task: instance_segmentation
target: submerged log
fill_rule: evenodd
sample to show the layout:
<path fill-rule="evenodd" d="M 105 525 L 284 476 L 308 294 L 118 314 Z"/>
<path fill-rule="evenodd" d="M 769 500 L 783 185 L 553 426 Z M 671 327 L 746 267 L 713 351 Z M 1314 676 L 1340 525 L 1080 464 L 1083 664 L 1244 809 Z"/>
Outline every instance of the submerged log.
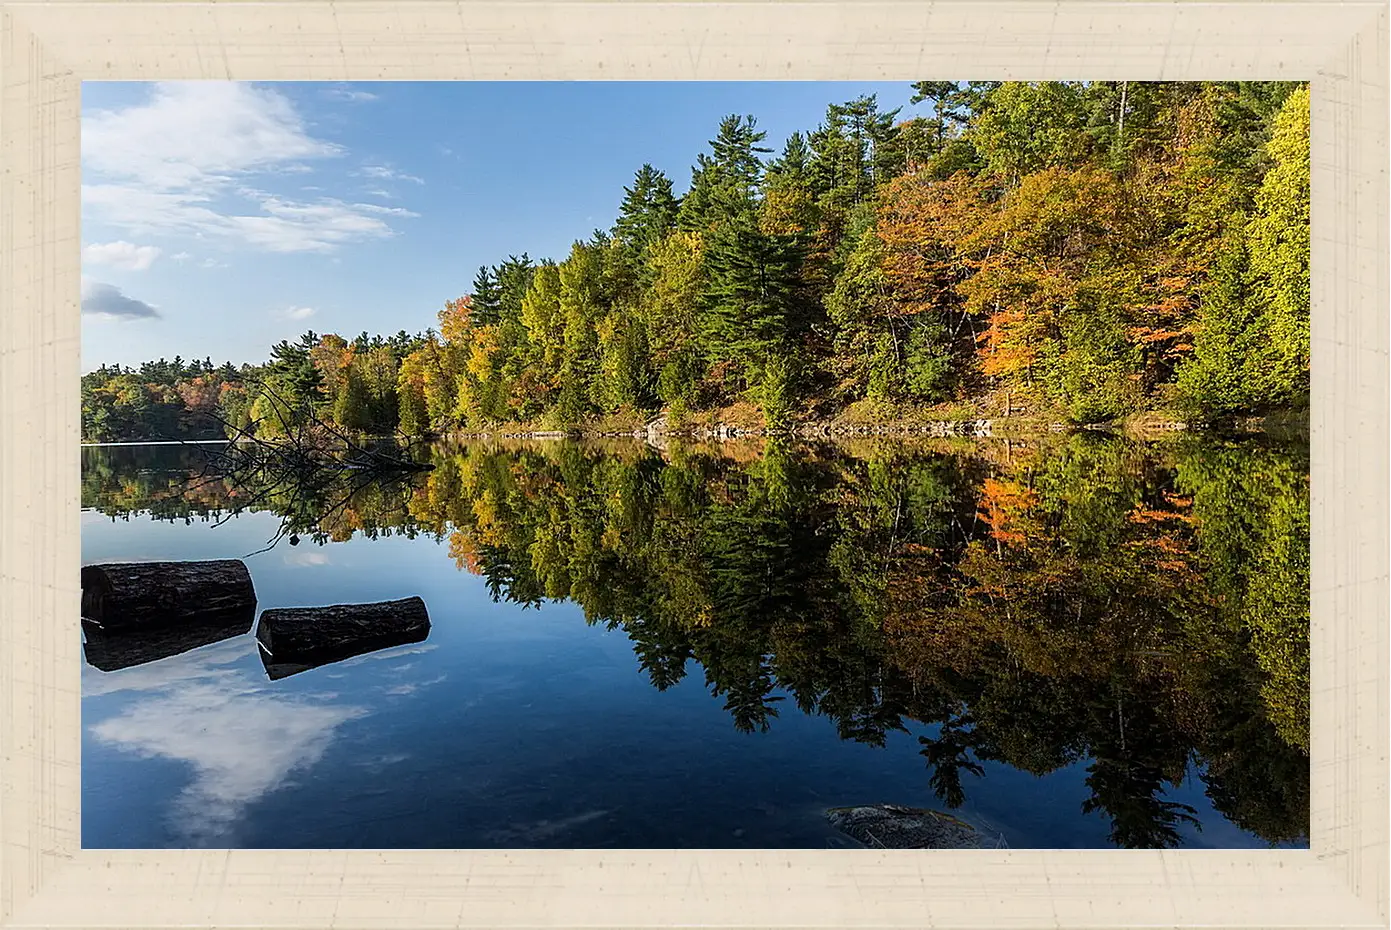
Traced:
<path fill-rule="evenodd" d="M 157 627 L 120 630 L 108 630 L 87 621 L 83 621 L 84 654 L 88 663 L 99 670 L 108 672 L 140 665 L 181 654 L 200 647 L 250 633 L 255 616 L 255 606 L 251 605 L 233 610 L 202 614 L 177 624 Z"/>
<path fill-rule="evenodd" d="M 419 596 L 392 601 L 364 604 L 266 610 L 261 615 L 256 636 L 268 676 L 274 681 L 313 668 L 383 649 L 423 641 L 429 635 L 430 623 L 425 603 Z"/>
<path fill-rule="evenodd" d="M 254 609 L 257 600 L 249 572 L 242 560 L 176 561 L 94 564 L 81 567 L 82 617 L 108 630 L 162 626 L 182 622 L 204 614 Z"/>

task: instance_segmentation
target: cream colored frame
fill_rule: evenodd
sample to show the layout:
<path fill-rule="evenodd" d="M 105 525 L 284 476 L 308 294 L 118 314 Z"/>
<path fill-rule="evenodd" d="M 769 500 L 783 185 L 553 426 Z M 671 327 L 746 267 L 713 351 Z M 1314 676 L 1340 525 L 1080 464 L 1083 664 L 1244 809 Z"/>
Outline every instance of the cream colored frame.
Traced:
<path fill-rule="evenodd" d="M 842 927 L 1385 926 L 1388 918 L 1387 695 L 1388 464 L 1387 11 L 1381 2 L 1302 2 L 540 2 L 0 2 L 0 593 L 0 925 L 7 927 L 376 927 L 696 925 Z M 888 79 L 961 78 L 1312 79 L 1313 353 L 1312 813 L 1310 851 L 876 851 L 84 852 L 79 829 L 78 481 L 79 89 L 83 79 Z"/>

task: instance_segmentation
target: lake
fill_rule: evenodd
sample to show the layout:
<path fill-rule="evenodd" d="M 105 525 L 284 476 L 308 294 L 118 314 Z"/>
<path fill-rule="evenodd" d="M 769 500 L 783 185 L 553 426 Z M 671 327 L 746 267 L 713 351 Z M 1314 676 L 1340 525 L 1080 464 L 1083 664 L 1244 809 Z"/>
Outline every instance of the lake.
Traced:
<path fill-rule="evenodd" d="M 944 810 L 979 829 L 990 845 L 1023 848 L 1308 846 L 1308 676 L 1309 494 L 1307 442 L 1183 435 L 1148 443 L 1088 432 L 1013 440 L 877 440 L 650 447 L 638 441 L 442 443 L 414 452 L 435 468 L 407 483 L 248 488 L 200 478 L 202 452 L 181 445 L 83 448 L 82 562 L 246 558 L 260 609 L 423 598 L 432 623 L 428 637 L 272 679 L 250 629 L 213 632 L 205 644 L 171 655 L 155 638 L 133 641 L 117 663 L 92 639 L 82 673 L 82 826 L 84 847 L 383 848 L 818 848 L 859 845 L 828 823 L 827 808 L 885 803 Z"/>

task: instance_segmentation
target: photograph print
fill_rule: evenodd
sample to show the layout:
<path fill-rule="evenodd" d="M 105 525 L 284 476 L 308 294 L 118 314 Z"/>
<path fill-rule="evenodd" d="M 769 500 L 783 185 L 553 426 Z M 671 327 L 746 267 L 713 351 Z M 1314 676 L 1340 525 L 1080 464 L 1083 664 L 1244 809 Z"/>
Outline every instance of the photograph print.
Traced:
<path fill-rule="evenodd" d="M 1309 677 L 1310 95 L 1303 82 L 909 82 L 84 83 L 82 97 L 82 840 L 84 848 L 684 849 L 1309 847 Z"/>

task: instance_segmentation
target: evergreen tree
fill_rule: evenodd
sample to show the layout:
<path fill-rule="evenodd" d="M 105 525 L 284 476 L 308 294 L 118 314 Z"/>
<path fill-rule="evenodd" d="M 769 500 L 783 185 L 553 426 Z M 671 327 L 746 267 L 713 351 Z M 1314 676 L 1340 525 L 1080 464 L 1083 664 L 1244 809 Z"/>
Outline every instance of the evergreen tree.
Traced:
<path fill-rule="evenodd" d="M 700 231 L 748 212 L 756 202 L 763 174 L 761 155 L 772 150 L 759 145 L 766 137 L 766 133 L 756 129 L 756 119 L 752 116 L 729 115 L 722 120 L 715 139 L 710 141 L 711 155 L 701 154 L 694 170 L 690 192 L 683 199 L 679 215 L 680 228 L 690 231 Z"/>
<path fill-rule="evenodd" d="M 688 192 L 682 197 L 678 212 L 678 224 L 680 229 L 689 232 L 705 232 L 712 223 L 717 183 L 717 173 L 711 159 L 704 152 L 697 155 L 697 163 L 692 170 L 692 176 Z"/>
<path fill-rule="evenodd" d="M 491 325 L 497 322 L 500 316 L 501 304 L 501 290 L 496 269 L 481 265 L 474 279 L 470 305 L 470 322 L 476 327 Z"/>
<path fill-rule="evenodd" d="M 747 213 L 715 229 L 704 258 L 708 267 L 702 347 L 708 359 L 740 362 L 745 385 L 755 383 L 766 362 L 788 348 L 794 281 L 799 257 L 791 237 L 764 234 L 759 228 Z"/>
<path fill-rule="evenodd" d="M 495 270 L 496 292 L 496 314 L 491 321 L 520 321 L 522 301 L 530 285 L 535 269 L 534 262 L 524 253 L 520 256 L 510 256 Z"/>
<path fill-rule="evenodd" d="M 672 181 L 649 164 L 644 164 L 637 172 L 632 186 L 625 189 L 619 215 L 612 233 L 626 244 L 635 263 L 659 241 L 676 227 L 679 204 L 673 193 Z"/>
<path fill-rule="evenodd" d="M 322 400 L 322 376 L 314 365 L 310 353 L 319 341 L 318 335 L 311 331 L 302 336 L 298 342 L 293 344 L 283 340 L 272 347 L 267 381 L 280 401 L 298 414 L 313 411 Z"/>

